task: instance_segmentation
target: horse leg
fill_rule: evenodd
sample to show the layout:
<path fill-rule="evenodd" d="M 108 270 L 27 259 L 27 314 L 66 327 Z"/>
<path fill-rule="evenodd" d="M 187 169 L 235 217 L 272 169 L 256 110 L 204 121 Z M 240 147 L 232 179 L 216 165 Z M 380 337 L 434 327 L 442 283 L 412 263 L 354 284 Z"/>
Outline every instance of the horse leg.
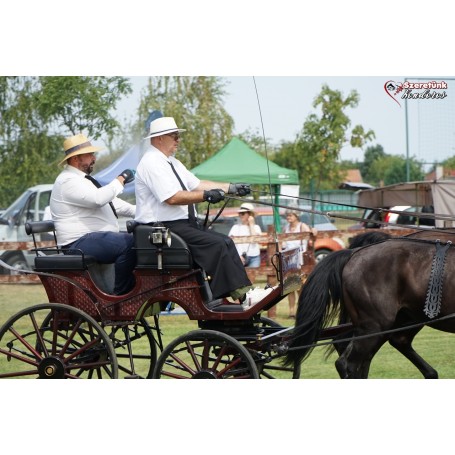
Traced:
<path fill-rule="evenodd" d="M 367 379 L 371 362 L 374 356 L 387 339 L 386 337 L 377 336 L 373 338 L 367 338 L 360 340 L 352 339 L 347 347 L 335 363 L 338 373 L 342 379 Z"/>
<path fill-rule="evenodd" d="M 334 350 L 338 353 L 339 359 L 335 363 L 337 371 L 341 378 L 347 379 L 347 367 L 346 356 L 343 355 L 349 346 L 351 340 L 354 334 L 354 331 L 350 331 L 334 338 L 334 342 L 333 346 Z M 364 361 L 359 368 L 359 373 L 361 378 L 367 378 L 371 361 Z"/>
<path fill-rule="evenodd" d="M 438 379 L 438 372 L 422 358 L 412 347 L 412 342 L 414 338 L 421 329 L 422 328 L 417 328 L 393 334 L 389 339 L 389 343 L 415 365 L 422 374 L 425 379 Z"/>

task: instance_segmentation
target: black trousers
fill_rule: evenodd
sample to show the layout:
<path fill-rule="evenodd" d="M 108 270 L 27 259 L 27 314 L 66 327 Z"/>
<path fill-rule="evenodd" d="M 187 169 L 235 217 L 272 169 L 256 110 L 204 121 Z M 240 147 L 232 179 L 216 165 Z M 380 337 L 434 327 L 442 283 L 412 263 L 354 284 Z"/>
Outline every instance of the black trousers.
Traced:
<path fill-rule="evenodd" d="M 211 277 L 210 286 L 215 299 L 229 296 L 232 291 L 245 286 L 250 286 L 251 284 L 234 243 L 231 238 L 223 234 L 211 231 L 207 231 L 202 229 L 197 225 L 190 224 L 189 220 L 179 220 L 177 221 L 162 222 L 165 226 L 185 240 L 191 252 L 194 261 Z"/>

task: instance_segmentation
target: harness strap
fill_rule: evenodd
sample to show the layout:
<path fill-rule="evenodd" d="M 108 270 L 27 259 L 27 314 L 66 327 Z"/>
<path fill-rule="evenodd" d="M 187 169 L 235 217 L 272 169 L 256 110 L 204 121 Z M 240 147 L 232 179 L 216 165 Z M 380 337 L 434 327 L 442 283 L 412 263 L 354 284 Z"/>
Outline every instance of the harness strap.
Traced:
<path fill-rule="evenodd" d="M 436 243 L 436 252 L 433 259 L 429 282 L 427 292 L 424 309 L 424 313 L 431 319 L 435 317 L 439 314 L 441 307 L 443 282 L 446 254 L 452 242 L 448 241 L 445 245 L 441 245 L 439 239 Z"/>

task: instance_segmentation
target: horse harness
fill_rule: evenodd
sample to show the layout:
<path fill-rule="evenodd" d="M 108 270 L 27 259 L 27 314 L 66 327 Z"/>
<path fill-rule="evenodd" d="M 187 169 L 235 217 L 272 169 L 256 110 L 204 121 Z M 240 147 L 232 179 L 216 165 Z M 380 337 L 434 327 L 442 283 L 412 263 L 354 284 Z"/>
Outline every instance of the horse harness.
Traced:
<path fill-rule="evenodd" d="M 425 303 L 423 311 L 428 318 L 431 319 L 435 318 L 440 313 L 442 300 L 443 285 L 443 281 L 446 259 L 447 252 L 452 245 L 452 241 L 442 242 L 438 239 L 434 241 L 430 240 L 401 237 L 397 237 L 388 240 L 406 240 L 416 242 L 434 244 L 436 250 L 433 259 L 428 285 Z"/>

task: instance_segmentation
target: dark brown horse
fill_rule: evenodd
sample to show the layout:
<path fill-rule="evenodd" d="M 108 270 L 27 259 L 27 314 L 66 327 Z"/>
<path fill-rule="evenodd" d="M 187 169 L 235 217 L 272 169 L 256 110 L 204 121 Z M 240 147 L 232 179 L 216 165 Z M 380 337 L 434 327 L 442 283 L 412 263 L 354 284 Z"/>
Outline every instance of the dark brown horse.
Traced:
<path fill-rule="evenodd" d="M 446 241 L 455 241 L 455 233 L 451 231 L 430 231 L 424 230 L 403 238 L 393 238 L 368 246 L 331 253 L 315 267 L 302 289 L 296 318 L 296 324 L 290 349 L 285 359 L 286 363 L 300 362 L 308 356 L 312 349 L 311 345 L 317 342 L 321 329 L 332 325 L 339 315 L 353 324 L 353 336 L 336 348 L 340 357 L 334 362 L 341 378 L 367 378 L 372 359 L 383 344 L 387 341 L 412 362 L 421 372 L 425 378 L 438 378 L 438 373 L 412 349 L 412 341 L 425 324 L 439 330 L 455 333 L 455 302 L 452 297 L 455 291 L 455 282 L 452 278 L 455 271 L 455 248 L 449 243 L 445 249 Z M 440 308 L 428 314 L 428 298 L 433 305 L 440 300 Z M 440 251 L 435 259 L 437 245 Z M 438 273 L 432 274 L 432 267 Z M 400 331 L 389 333 L 396 328 Z M 440 279 L 440 285 L 435 287 Z M 433 286 L 429 287 L 430 280 Z"/>

